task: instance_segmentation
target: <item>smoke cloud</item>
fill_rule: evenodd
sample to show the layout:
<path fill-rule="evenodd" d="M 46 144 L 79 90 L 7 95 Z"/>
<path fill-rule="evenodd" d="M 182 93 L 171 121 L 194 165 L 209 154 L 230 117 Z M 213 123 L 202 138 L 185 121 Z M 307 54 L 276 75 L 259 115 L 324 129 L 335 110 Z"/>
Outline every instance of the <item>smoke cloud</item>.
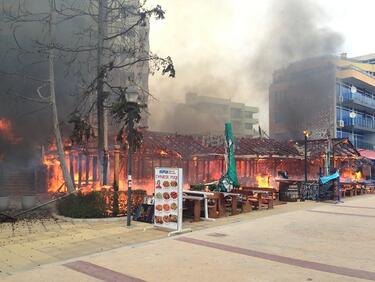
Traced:
<path fill-rule="evenodd" d="M 5 163 L 20 161 L 25 164 L 29 160 L 40 157 L 41 145 L 47 146 L 53 143 L 54 138 L 52 128 L 51 108 L 48 103 L 34 102 L 40 98 L 36 90 L 40 87 L 43 96 L 48 96 L 48 59 L 46 51 L 41 48 L 44 43 L 46 47 L 48 38 L 47 34 L 48 26 L 46 22 L 36 22 L 24 23 L 20 22 L 13 26 L 6 19 L 10 7 L 14 13 L 18 11 L 18 1 L 6 0 L 2 3 L 6 10 L 0 11 L 1 28 L 0 33 L 0 118 L 10 121 L 12 125 L 12 131 L 23 141 L 15 143 L 10 142 L 0 133 L 0 155 Z M 79 59 L 71 64 L 69 71 L 66 63 L 71 57 L 56 53 L 55 64 L 55 80 L 57 105 L 62 128 L 67 128 L 67 121 L 69 115 L 75 107 L 78 96 L 77 90 L 82 78 L 82 71 L 81 66 L 87 66 L 87 64 L 81 64 Z M 57 28 L 55 36 L 58 42 L 70 43 L 71 35 L 82 27 L 82 23 L 78 20 L 63 22 Z M 48 13 L 49 6 L 47 0 L 27 0 L 24 8 L 30 11 Z"/>
<path fill-rule="evenodd" d="M 195 92 L 199 95 L 204 95 L 229 99 L 249 105 L 261 107 L 259 117 L 261 128 L 268 129 L 268 89 L 274 70 L 281 68 L 294 61 L 315 56 L 335 54 L 343 43 L 343 37 L 327 27 L 329 16 L 316 4 L 311 1 L 285 0 L 261 1 L 261 4 L 254 5 L 254 1 L 236 0 L 231 1 L 223 0 L 188 1 L 182 0 L 150 0 L 149 5 L 160 4 L 167 10 L 166 21 L 151 22 L 151 50 L 163 56 L 170 55 L 174 60 L 177 72 L 176 79 L 169 79 L 156 75 L 151 78 L 151 93 L 156 97 L 150 101 L 150 128 L 154 130 L 189 132 L 206 132 L 219 121 L 209 115 L 188 110 L 182 112 L 177 103 L 184 103 L 186 92 Z M 52 136 L 50 111 L 46 105 L 36 104 L 14 96 L 14 92 L 29 98 L 34 98 L 40 83 L 14 77 L 0 75 L 0 117 L 12 120 L 13 130 L 23 141 L 21 149 L 35 153 L 39 145 L 49 143 Z M 16 47 L 10 30 L 2 24 L 0 31 L 0 48 L 1 70 L 13 72 L 22 68 L 19 59 L 26 63 L 36 62 L 40 60 L 45 62 L 29 65 L 25 70 L 30 74 L 34 74 L 43 80 L 48 76 L 45 56 L 25 55 L 20 58 L 15 51 Z M 67 121 L 67 116 L 75 106 L 77 98 L 77 88 L 81 79 L 79 74 L 84 63 L 74 64 L 67 75 L 65 64 L 67 58 L 60 57 L 56 61 L 56 70 L 57 96 L 60 116 L 63 123 Z M 19 42 L 26 48 L 35 48 L 35 38 L 46 41 L 46 27 L 39 24 L 22 25 L 18 32 L 18 37 L 23 39 Z M 68 22 L 58 27 L 58 39 L 71 45 L 71 34 L 78 33 L 85 24 L 77 21 Z M 46 0 L 27 0 L 33 4 L 34 9 L 41 10 L 48 8 Z M 6 0 L 9 6 L 15 1 Z M 261 8 L 257 12 L 253 7 Z M 21 152 L 22 157 L 27 153 Z"/>
<path fill-rule="evenodd" d="M 173 80 L 166 80 L 159 77 L 151 77 L 151 91 L 159 100 L 151 104 L 151 113 L 150 124 L 152 129 L 185 132 L 186 117 L 174 111 L 175 104 L 184 101 L 185 92 L 195 92 L 199 95 L 227 98 L 261 108 L 258 117 L 262 128 L 268 129 L 268 88 L 272 80 L 272 75 L 275 70 L 282 68 L 293 62 L 307 58 L 337 54 L 344 41 L 342 35 L 330 29 L 327 25 L 330 19 L 329 15 L 317 4 L 312 1 L 286 0 L 262 1 L 266 8 L 260 4 L 259 11 L 254 11 L 254 1 L 198 1 L 189 1 L 189 9 L 185 9 L 187 3 L 183 1 L 176 0 L 173 5 L 166 2 L 167 16 L 177 20 L 177 24 L 173 22 L 164 23 L 171 26 L 164 29 L 156 29 L 157 35 L 165 39 L 171 37 L 176 42 L 180 43 L 186 40 L 186 46 L 180 51 L 176 51 L 171 48 L 165 47 L 165 52 L 170 51 L 176 64 L 177 78 Z M 187 128 L 196 127 L 198 131 L 208 131 L 211 121 L 204 115 L 197 114 Z M 203 19 L 194 23 L 186 18 L 200 18 L 202 15 Z M 205 44 L 197 44 L 194 40 L 199 40 Z M 211 24 L 206 25 L 201 21 L 207 21 Z M 177 47 L 172 43 L 172 48 Z M 156 31 L 151 30 L 151 34 Z"/>

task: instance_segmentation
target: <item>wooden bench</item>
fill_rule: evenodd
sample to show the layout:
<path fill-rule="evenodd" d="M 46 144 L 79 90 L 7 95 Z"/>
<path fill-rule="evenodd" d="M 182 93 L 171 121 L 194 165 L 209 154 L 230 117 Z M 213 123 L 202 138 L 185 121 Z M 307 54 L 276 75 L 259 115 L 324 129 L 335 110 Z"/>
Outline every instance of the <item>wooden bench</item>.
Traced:
<path fill-rule="evenodd" d="M 244 187 L 241 189 L 235 189 L 234 192 L 241 194 L 247 200 L 245 200 L 246 209 L 248 209 L 248 205 L 246 202 L 249 202 L 251 209 L 261 209 L 264 205 L 265 207 L 266 205 L 267 209 L 271 209 L 274 207 L 275 195 L 276 190 L 273 188 L 269 188 L 249 187 Z"/>
<path fill-rule="evenodd" d="M 194 205 L 193 210 L 193 218 L 194 222 L 196 222 L 200 221 L 201 209 L 201 201 L 204 199 L 201 197 L 197 196 L 183 195 L 183 199 L 186 200 L 193 201 Z"/>

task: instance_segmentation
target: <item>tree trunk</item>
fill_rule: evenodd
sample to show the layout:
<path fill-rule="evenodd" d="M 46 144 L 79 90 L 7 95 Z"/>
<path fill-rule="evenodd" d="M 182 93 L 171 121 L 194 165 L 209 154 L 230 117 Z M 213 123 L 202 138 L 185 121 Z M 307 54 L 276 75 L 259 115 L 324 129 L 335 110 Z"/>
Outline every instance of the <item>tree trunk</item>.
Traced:
<path fill-rule="evenodd" d="M 101 183 L 104 185 L 107 185 L 108 149 L 108 139 L 107 116 L 105 106 L 106 95 L 104 91 L 104 79 L 105 75 L 104 56 L 104 38 L 106 34 L 107 18 L 107 0 L 99 0 L 98 15 L 98 38 L 97 61 L 97 112 L 98 134 L 98 152 L 100 168 L 99 170 Z"/>
<path fill-rule="evenodd" d="M 60 164 L 63 174 L 63 176 L 68 192 L 74 192 L 75 190 L 73 183 L 68 171 L 65 158 L 64 150 L 59 124 L 55 93 L 54 68 L 54 54 L 53 47 L 54 49 L 53 42 L 54 42 L 53 37 L 54 13 L 55 11 L 54 0 L 50 0 L 50 10 L 49 33 L 50 40 L 49 57 L 49 81 L 50 99 L 50 103 L 52 112 L 53 120 L 53 126 L 54 134 L 56 139 L 56 143 Z"/>

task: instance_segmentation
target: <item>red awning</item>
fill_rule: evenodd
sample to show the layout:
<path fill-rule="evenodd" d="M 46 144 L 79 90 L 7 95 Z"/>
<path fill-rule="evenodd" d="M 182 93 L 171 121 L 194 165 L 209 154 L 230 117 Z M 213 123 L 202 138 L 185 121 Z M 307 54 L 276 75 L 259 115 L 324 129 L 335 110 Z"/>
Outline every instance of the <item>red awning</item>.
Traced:
<path fill-rule="evenodd" d="M 374 160 L 375 160 L 375 151 L 371 150 L 358 149 L 360 150 L 358 150 L 360 154 L 360 155 L 369 159 Z"/>

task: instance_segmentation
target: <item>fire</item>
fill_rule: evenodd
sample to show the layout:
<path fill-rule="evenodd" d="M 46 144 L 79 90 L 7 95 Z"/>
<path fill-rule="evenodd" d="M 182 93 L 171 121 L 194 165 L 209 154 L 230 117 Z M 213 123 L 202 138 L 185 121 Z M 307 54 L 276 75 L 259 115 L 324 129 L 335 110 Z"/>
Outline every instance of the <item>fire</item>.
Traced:
<path fill-rule="evenodd" d="M 114 177 L 111 164 L 110 164 L 108 175 L 108 185 L 101 185 L 99 177 L 99 165 L 98 161 L 94 166 L 93 155 L 85 155 L 79 150 L 73 149 L 69 151 L 65 151 L 65 160 L 68 167 L 69 173 L 73 178 L 73 182 L 76 188 L 85 193 L 93 191 L 113 191 L 113 185 Z M 55 145 L 51 145 L 43 157 L 43 163 L 47 170 L 47 174 L 48 192 L 52 193 L 61 192 L 66 192 L 66 188 L 64 184 L 64 179 Z M 145 178 L 143 179 L 133 179 L 132 186 L 132 190 L 146 190 L 149 195 L 153 193 L 154 182 L 153 178 Z M 125 169 L 120 169 L 119 182 L 119 191 L 123 193 L 123 192 L 127 191 L 127 177 Z"/>
<path fill-rule="evenodd" d="M 268 175 L 257 175 L 256 178 L 256 180 L 258 187 L 263 188 L 268 188 L 269 186 L 270 180 L 270 176 Z"/>
<path fill-rule="evenodd" d="M 52 156 L 50 155 L 46 155 L 43 160 L 43 164 L 46 166 L 48 173 L 47 182 L 48 180 L 48 192 L 65 192 L 66 190 L 62 173 L 60 166 L 60 161 Z"/>
<path fill-rule="evenodd" d="M 351 170 L 347 169 L 349 170 L 344 170 L 340 172 L 340 175 L 341 179 L 348 181 L 350 181 L 354 182 L 363 180 L 363 176 L 361 171 L 354 172 L 350 169 Z"/>
<path fill-rule="evenodd" d="M 362 175 L 361 171 L 358 171 L 354 173 L 354 178 L 357 182 L 358 181 L 362 179 Z"/>
<path fill-rule="evenodd" d="M 22 140 L 22 138 L 16 136 L 13 131 L 12 124 L 10 120 L 4 118 L 0 118 L 0 136 L 8 142 L 12 144 L 19 144 Z"/>
<path fill-rule="evenodd" d="M 164 157 L 168 155 L 168 153 L 164 150 L 160 150 L 159 155 L 160 153 L 160 156 Z"/>

